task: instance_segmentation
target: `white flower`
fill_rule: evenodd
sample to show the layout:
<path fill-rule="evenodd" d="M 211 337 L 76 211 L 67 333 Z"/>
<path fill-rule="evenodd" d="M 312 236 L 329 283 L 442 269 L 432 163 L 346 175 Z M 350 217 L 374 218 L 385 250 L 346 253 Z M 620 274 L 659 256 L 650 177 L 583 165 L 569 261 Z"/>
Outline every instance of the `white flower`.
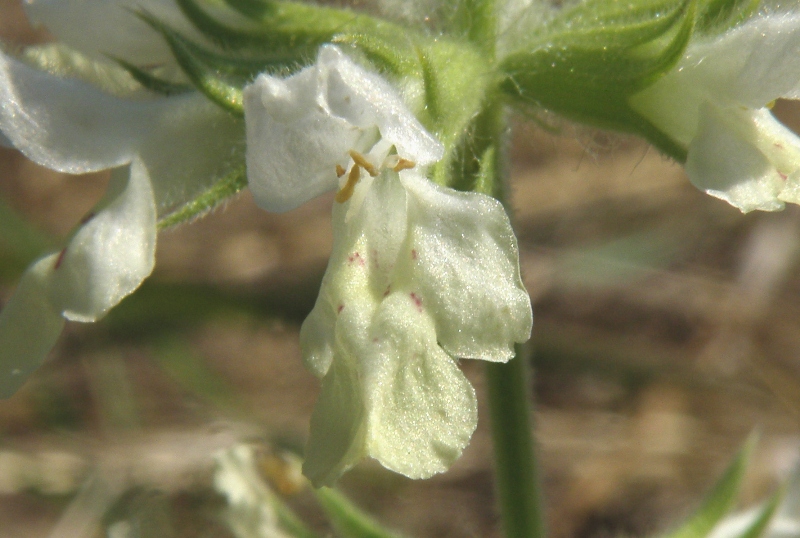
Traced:
<path fill-rule="evenodd" d="M 258 202 L 268 208 L 286 210 L 342 183 L 333 212 L 334 246 L 317 302 L 300 331 L 305 364 L 322 380 L 322 392 L 313 414 L 304 472 L 316 485 L 329 484 L 365 456 L 372 456 L 391 469 L 417 479 L 446 470 L 468 443 L 477 421 L 475 393 L 457 365 L 458 357 L 507 362 L 513 355 L 513 344 L 529 339 L 532 321 L 530 301 L 520 279 L 517 244 L 502 204 L 483 194 L 459 192 L 433 184 L 424 177 L 424 166 L 442 157 L 442 146 L 419 124 L 387 82 L 359 67 L 333 46 L 322 47 L 317 64 L 286 80 L 263 76 L 245 90 L 245 114 L 248 136 L 248 177 Z"/>
<path fill-rule="evenodd" d="M 12 298 L 0 313 L 0 399 L 11 396 L 44 359 L 59 335 L 65 319 L 77 321 L 95 321 L 136 288 L 153 270 L 157 217 L 201 192 L 222 175 L 236 159 L 244 134 L 243 125 L 196 92 L 170 98 L 126 99 L 104 93 L 87 82 L 53 76 L 0 54 L 0 131 L 4 140 L 40 165 L 66 173 L 84 173 L 116 167 L 105 199 L 61 251 L 47 256 L 30 266 Z"/>
<path fill-rule="evenodd" d="M 333 172 L 336 165 L 344 167 L 351 161 L 347 151 L 356 150 L 365 154 L 375 166 L 379 165 L 393 144 L 400 155 L 414 160 L 419 167 L 441 160 L 443 148 L 408 111 L 402 100 L 388 83 L 377 75 L 363 70 L 351 61 L 336 46 L 326 45 L 320 49 L 316 64 L 287 79 L 262 74 L 244 91 L 247 137 L 247 164 L 250 188 L 258 204 L 269 211 L 288 211 L 314 197 L 337 188 L 338 178 Z"/>
<path fill-rule="evenodd" d="M 759 16 L 719 36 L 704 38 L 690 44 L 683 57 L 669 73 L 650 87 L 632 98 L 631 104 L 657 128 L 688 150 L 686 168 L 690 180 L 699 188 L 730 203 L 745 212 L 757 209 L 770 211 L 782 209 L 785 202 L 800 203 L 800 139 L 773 117 L 768 108 L 776 98 L 800 99 L 800 14 L 786 13 Z"/>

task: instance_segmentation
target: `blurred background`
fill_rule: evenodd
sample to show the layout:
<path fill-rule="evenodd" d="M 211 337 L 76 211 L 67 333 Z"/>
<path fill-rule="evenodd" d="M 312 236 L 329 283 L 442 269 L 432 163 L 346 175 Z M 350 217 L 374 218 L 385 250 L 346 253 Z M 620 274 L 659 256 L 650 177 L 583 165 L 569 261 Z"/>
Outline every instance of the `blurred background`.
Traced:
<path fill-rule="evenodd" d="M 639 140 L 557 122 L 554 130 L 519 119 L 511 135 L 512 198 L 525 284 L 533 299 L 535 319 L 530 349 L 534 370 L 535 418 L 550 529 L 554 537 L 640 536 L 665 529 L 692 510 L 751 431 L 762 434 L 741 501 L 755 503 L 793 468 L 800 451 L 800 208 L 747 215 L 692 188 L 681 169 Z M 313 304 L 331 247 L 330 195 L 287 214 L 273 215 L 257 209 L 246 191 L 205 218 L 160 234 L 155 274 L 102 322 L 88 325 L 70 323 L 48 361 L 13 398 L 0 402 L 0 538 L 105 536 L 105 527 L 117 520 L 146 520 L 151 536 L 216 538 L 233 536 L 218 515 L 224 500 L 213 488 L 213 453 L 242 441 L 257 447 L 259 471 L 308 524 L 324 536 L 331 531 L 311 494 L 279 456 L 302 449 L 319 382 L 301 366 L 298 327 Z M 482 365 L 472 360 L 461 364 L 480 396 L 479 426 L 468 449 L 449 472 L 426 481 L 411 481 L 367 461 L 340 480 L 340 489 L 386 525 L 412 537 L 500 537 L 492 483 L 491 452 Z M 11 294 L 22 271 L 35 256 L 57 247 L 104 192 L 107 175 L 65 176 L 34 165 L 13 150 L 0 149 L 0 306 Z M 18 0 L 0 0 L 0 39 L 15 46 L 48 40 L 46 32 L 28 27 Z M 790 128 L 800 126 L 799 108 L 780 101 L 774 111 Z"/>

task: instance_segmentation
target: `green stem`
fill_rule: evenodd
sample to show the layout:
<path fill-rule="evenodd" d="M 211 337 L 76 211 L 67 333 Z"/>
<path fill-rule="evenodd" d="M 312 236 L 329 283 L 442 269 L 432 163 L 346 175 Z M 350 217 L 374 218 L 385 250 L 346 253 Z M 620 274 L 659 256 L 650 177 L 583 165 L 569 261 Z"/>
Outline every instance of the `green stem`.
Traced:
<path fill-rule="evenodd" d="M 507 538 L 545 538 L 545 524 L 542 506 L 536 453 L 532 436 L 530 376 L 527 354 L 523 350 L 523 346 L 517 345 L 517 356 L 507 363 L 487 363 L 486 370 L 493 442 L 494 446 L 496 486 L 504 531 Z"/>
<path fill-rule="evenodd" d="M 515 346 L 516 356 L 507 363 L 487 363 L 486 372 L 495 462 L 495 482 L 503 528 L 506 538 L 545 538 L 545 525 L 532 426 L 529 354 L 521 343 Z M 476 139 L 484 141 L 475 153 L 479 166 L 472 189 L 495 197 L 511 212 L 506 197 L 506 179 L 508 172 L 506 160 L 506 119 L 503 104 L 498 98 L 488 102 L 479 118 Z"/>

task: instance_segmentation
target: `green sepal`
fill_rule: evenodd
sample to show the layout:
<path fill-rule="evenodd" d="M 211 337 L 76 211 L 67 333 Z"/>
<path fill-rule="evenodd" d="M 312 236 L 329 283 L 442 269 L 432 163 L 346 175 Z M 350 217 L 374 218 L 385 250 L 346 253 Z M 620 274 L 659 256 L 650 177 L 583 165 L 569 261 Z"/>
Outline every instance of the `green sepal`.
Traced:
<path fill-rule="evenodd" d="M 181 223 L 189 221 L 203 215 L 242 190 L 247 186 L 246 166 L 242 165 L 235 168 L 227 175 L 193 199 L 171 212 L 160 218 L 158 225 L 159 230 L 171 227 Z"/>
<path fill-rule="evenodd" d="M 511 54 L 502 60 L 500 67 L 506 77 L 501 84 L 501 89 L 517 103 L 546 108 L 573 119 L 600 127 L 638 133 L 649 139 L 670 155 L 678 159 L 685 158 L 685 149 L 676 146 L 662 135 L 628 105 L 629 97 L 652 84 L 672 68 L 680 58 L 693 33 L 695 10 L 694 0 L 682 3 L 669 17 L 662 17 L 670 23 L 637 21 L 625 28 L 590 28 L 579 25 L 575 32 L 557 32 L 553 39 Z"/>
<path fill-rule="evenodd" d="M 199 48 L 181 35 L 156 19 L 148 13 L 142 12 L 137 14 L 146 22 L 163 36 L 184 73 L 195 86 L 212 101 L 236 116 L 244 117 L 242 89 L 223 79 L 213 67 L 206 64 L 196 53 Z"/>
<path fill-rule="evenodd" d="M 224 0 L 225 4 L 245 17 L 256 20 L 264 19 L 270 16 L 270 12 L 274 9 L 274 4 L 270 2 L 261 0 Z"/>
<path fill-rule="evenodd" d="M 703 34 L 719 34 L 743 22 L 756 12 L 760 4 L 760 0 L 703 0 L 698 7 L 698 14 L 696 24 L 696 32 Z"/>
<path fill-rule="evenodd" d="M 162 34 L 173 49 L 173 54 L 177 54 L 174 49 L 176 46 L 192 59 L 194 63 L 234 86 L 240 87 L 250 82 L 259 74 L 264 72 L 277 73 L 287 75 L 299 69 L 303 64 L 306 58 L 300 53 L 267 53 L 257 56 L 226 55 L 198 44 L 190 40 L 163 24 L 159 23 L 157 28 Z"/>
<path fill-rule="evenodd" d="M 225 0 L 228 6 L 249 19 L 241 27 L 234 27 L 218 20 L 201 8 L 195 0 L 176 0 L 188 19 L 210 42 L 231 55 L 220 55 L 185 40 L 182 47 L 203 64 L 220 75 L 228 77 L 234 76 L 245 84 L 264 71 L 291 73 L 314 57 L 319 46 L 328 42 L 353 46 L 377 69 L 399 78 L 417 76 L 419 69 L 416 56 L 415 42 L 424 38 L 420 34 L 392 23 L 347 10 L 330 8 L 298 3 L 251 0 Z"/>
<path fill-rule="evenodd" d="M 119 58 L 108 57 L 125 70 L 140 84 L 146 89 L 165 96 L 182 94 L 193 90 L 193 87 L 189 85 L 171 82 L 160 78 L 137 66 Z"/>
<path fill-rule="evenodd" d="M 175 0 L 183 13 L 200 33 L 216 45 L 226 50 L 240 50 L 244 49 L 257 50 L 271 50 L 301 45 L 300 43 L 283 42 L 280 35 L 271 35 L 269 31 L 251 26 L 247 28 L 235 28 L 219 21 L 210 15 L 193 0 Z"/>
<path fill-rule="evenodd" d="M 690 0 L 684 0 L 677 3 L 673 0 L 658 0 L 646 2 L 640 2 L 632 6 L 627 3 L 613 2 L 589 2 L 567 11 L 547 24 L 533 45 L 537 46 L 559 44 L 605 47 L 614 46 L 625 48 L 631 48 L 656 39 L 670 30 L 685 14 Z"/>
<path fill-rule="evenodd" d="M 663 536 L 663 538 L 705 538 L 711 531 L 733 508 L 744 478 L 751 457 L 757 443 L 757 435 L 751 434 L 740 449 L 735 458 L 715 485 L 695 514 L 691 517 L 677 529 Z M 770 513 L 775 510 L 774 505 Z"/>
<path fill-rule="evenodd" d="M 193 0 L 176 0 L 182 11 L 197 29 L 212 42 L 223 49 L 244 52 L 284 52 L 311 57 L 321 44 L 332 41 L 336 35 L 366 35 L 396 41 L 408 34 L 408 29 L 353 11 L 293 2 L 282 2 L 250 0 L 225 0 L 228 6 L 244 16 L 246 24 L 236 27 L 222 22 L 210 15 Z"/>
<path fill-rule="evenodd" d="M 334 43 L 353 46 L 363 54 L 364 58 L 380 70 L 396 78 L 411 77 L 418 77 L 420 73 L 420 67 L 417 59 L 416 48 L 412 41 L 400 35 L 388 39 L 384 36 L 354 33 L 342 33 L 335 36 L 330 41 Z"/>

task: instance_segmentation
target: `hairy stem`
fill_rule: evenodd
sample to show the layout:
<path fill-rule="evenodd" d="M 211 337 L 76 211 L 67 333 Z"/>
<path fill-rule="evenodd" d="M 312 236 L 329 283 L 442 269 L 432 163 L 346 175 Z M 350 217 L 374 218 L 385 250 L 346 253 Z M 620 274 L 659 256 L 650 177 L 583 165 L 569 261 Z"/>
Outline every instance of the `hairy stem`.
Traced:
<path fill-rule="evenodd" d="M 495 479 L 504 533 L 507 538 L 544 538 L 546 534 L 536 453 L 532 435 L 530 380 L 528 358 L 522 345 L 517 345 L 517 356 L 507 363 L 487 363 L 486 369 L 495 463 Z"/>

